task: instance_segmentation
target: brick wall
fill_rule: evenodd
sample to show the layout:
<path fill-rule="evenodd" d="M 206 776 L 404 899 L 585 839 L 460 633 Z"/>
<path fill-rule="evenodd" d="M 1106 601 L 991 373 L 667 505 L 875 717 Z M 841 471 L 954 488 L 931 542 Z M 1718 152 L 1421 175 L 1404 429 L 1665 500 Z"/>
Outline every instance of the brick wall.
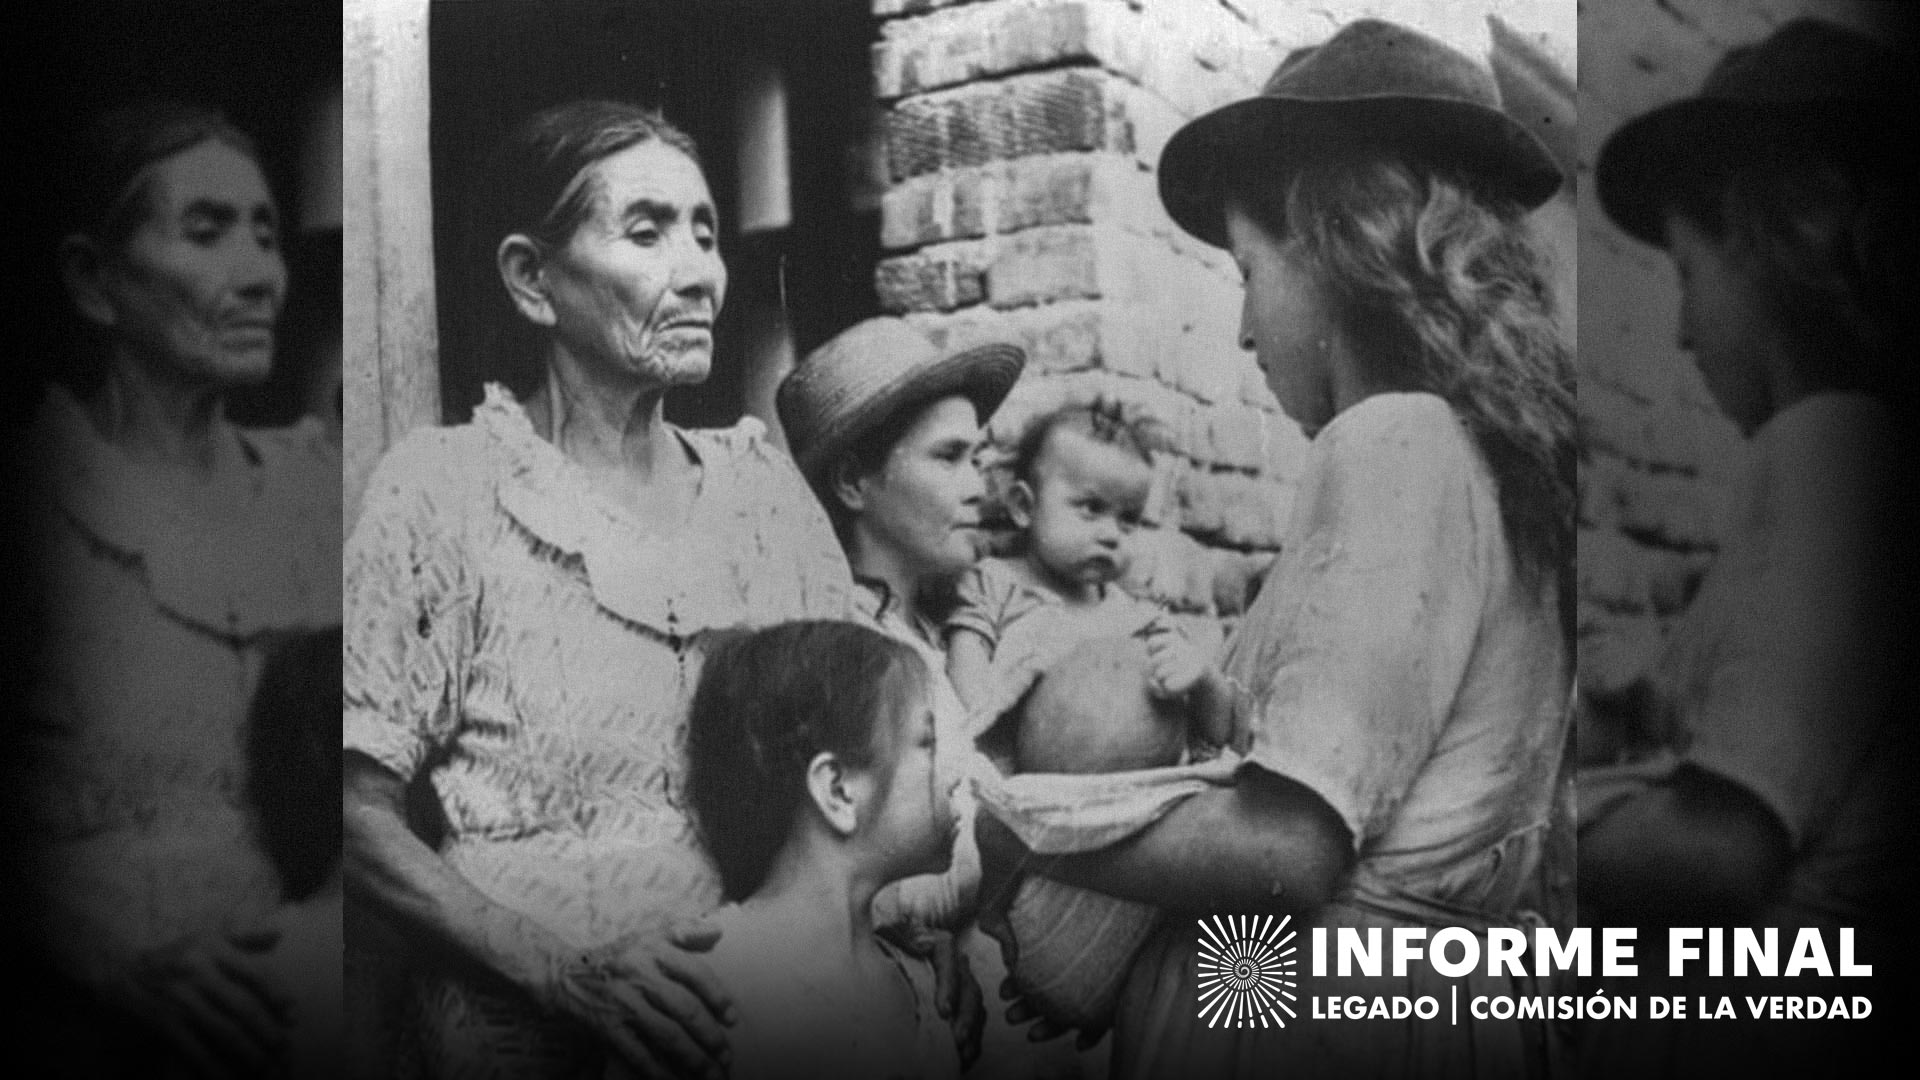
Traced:
<path fill-rule="evenodd" d="M 1582 684 L 1602 697 L 1626 688 L 1648 671 L 1670 626 L 1684 609 L 1711 558 L 1744 448 L 1736 432 L 1716 410 L 1692 365 L 1674 344 L 1678 293 L 1665 256 L 1613 229 L 1593 197 L 1580 205 L 1580 403 L 1584 452 L 1579 556 Z M 1729 46 L 1758 39 L 1787 19 L 1810 11 L 1867 29 L 1892 5 L 1814 0 L 1609 0 L 1584 5 L 1579 27 L 1581 152 L 1583 179 L 1607 136 L 1628 118 L 1696 90 L 1711 66 Z"/>
<path fill-rule="evenodd" d="M 1234 615 L 1280 541 L 1306 440 L 1278 408 L 1249 355 L 1236 345 L 1241 290 L 1229 257 L 1188 237 L 1165 215 L 1155 192 L 1153 168 L 1167 139 L 1188 117 L 1255 92 L 1287 49 L 1322 40 L 1352 18 L 1377 14 L 1416 26 L 1480 57 L 1488 53 L 1487 13 L 1498 14 L 1572 63 L 1572 5 L 1566 0 L 1498 0 L 1485 4 L 1270 0 L 874 0 L 881 30 L 873 51 L 875 94 L 885 107 L 890 184 L 882 205 L 883 260 L 875 273 L 881 302 L 950 346 L 993 338 L 1017 340 L 1030 350 L 1030 369 L 990 427 L 997 446 L 1009 446 L 1034 416 L 1064 404 L 1116 398 L 1164 422 L 1178 445 L 1161 467 L 1160 528 L 1144 533 L 1133 584 L 1184 609 Z"/>

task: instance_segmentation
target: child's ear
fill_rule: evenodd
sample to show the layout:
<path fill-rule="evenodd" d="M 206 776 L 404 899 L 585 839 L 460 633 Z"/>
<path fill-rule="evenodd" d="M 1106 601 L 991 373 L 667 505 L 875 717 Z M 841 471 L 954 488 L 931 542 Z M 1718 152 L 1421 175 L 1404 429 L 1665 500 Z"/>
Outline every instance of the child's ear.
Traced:
<path fill-rule="evenodd" d="M 1016 525 L 1023 530 L 1029 528 L 1031 524 L 1036 497 L 1032 488 L 1026 480 L 1016 480 L 1007 491 L 1006 504 L 1010 516 Z"/>
<path fill-rule="evenodd" d="M 810 761 L 806 775 L 809 794 L 820 813 L 834 831 L 843 837 L 849 837 L 856 831 L 859 821 L 861 804 L 866 799 L 868 784 L 865 777 L 850 769 L 844 761 L 831 752 L 820 752 Z"/>

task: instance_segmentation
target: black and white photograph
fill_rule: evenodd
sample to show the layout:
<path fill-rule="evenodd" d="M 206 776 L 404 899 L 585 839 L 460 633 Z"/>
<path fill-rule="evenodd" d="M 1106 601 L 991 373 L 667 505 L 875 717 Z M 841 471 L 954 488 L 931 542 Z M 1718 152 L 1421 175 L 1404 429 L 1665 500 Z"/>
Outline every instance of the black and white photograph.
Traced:
<path fill-rule="evenodd" d="M 82 1077 L 931 1078 L 1838 1076 L 1892 1072 L 1911 1009 L 1912 729 L 1912 391 L 1914 10 L 1880 0 L 733 0 L 85 0 L 8 14 L 23 245 L 3 409 L 9 657 L 21 683 L 4 761 L 7 957 L 26 990 L 10 1041 L 33 1074 Z"/>
<path fill-rule="evenodd" d="M 796 4 L 357 4 L 348 6 L 345 714 L 347 977 L 360 1061 L 427 1075 L 1043 1076 L 1543 1072 L 1565 1056 L 1565 1032 L 1545 1020 L 1488 1022 L 1455 1039 L 1395 1019 L 1313 1028 L 1258 975 L 1223 1001 L 1196 918 L 1264 916 L 1254 947 L 1283 919 L 1300 953 L 1312 928 L 1573 926 L 1576 16 L 1572 3 L 1364 4 L 855 0 Z M 1444 994 L 1438 975 L 1322 982 L 1321 993 Z M 1507 974 L 1474 981 L 1476 993 L 1515 993 Z"/>

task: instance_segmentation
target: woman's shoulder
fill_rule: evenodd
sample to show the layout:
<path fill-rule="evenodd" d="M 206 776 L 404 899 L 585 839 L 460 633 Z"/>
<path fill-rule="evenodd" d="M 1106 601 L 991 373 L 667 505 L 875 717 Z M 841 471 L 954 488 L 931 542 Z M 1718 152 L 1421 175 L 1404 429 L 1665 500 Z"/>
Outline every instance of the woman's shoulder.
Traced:
<path fill-rule="evenodd" d="M 796 465 L 765 423 L 757 417 L 745 416 L 731 426 L 719 428 L 682 428 L 678 430 L 704 459 L 721 463 L 741 478 L 773 478 L 783 486 L 804 485 Z"/>
<path fill-rule="evenodd" d="M 1437 481 L 1449 476 L 1477 475 L 1486 472 L 1474 444 L 1453 407 L 1440 396 L 1423 392 L 1397 392 L 1372 395 L 1342 412 L 1320 432 L 1313 445 L 1312 460 L 1324 471 L 1367 478 L 1385 475 L 1402 476 L 1416 482 Z"/>

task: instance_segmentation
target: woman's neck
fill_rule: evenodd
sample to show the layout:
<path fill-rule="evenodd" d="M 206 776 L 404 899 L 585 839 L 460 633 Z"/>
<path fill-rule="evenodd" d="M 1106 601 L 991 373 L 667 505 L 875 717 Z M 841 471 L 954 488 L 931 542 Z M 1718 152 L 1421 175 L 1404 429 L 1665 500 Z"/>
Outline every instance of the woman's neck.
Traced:
<path fill-rule="evenodd" d="M 658 471 L 687 463 L 664 417 L 665 387 L 650 387 L 635 381 L 618 381 L 599 376 L 557 344 L 547 360 L 545 380 L 526 406 L 538 430 L 569 458 L 590 469 L 616 469 L 644 483 L 652 480 Z"/>
<path fill-rule="evenodd" d="M 873 932 L 872 903 L 883 882 L 864 868 L 842 842 L 819 829 L 799 829 L 775 858 L 763 885 L 741 905 L 743 910 L 776 918 L 789 929 L 791 941 L 831 942 L 851 952 L 870 944 Z"/>
<path fill-rule="evenodd" d="M 229 459 L 233 446 L 221 389 L 216 385 L 168 378 L 137 359 L 120 352 L 110 364 L 102 387 L 84 403 L 87 412 L 101 438 L 133 459 L 202 474 L 215 474 Z"/>
<path fill-rule="evenodd" d="M 891 600 L 910 624 L 916 624 L 921 615 L 922 579 L 893 548 L 864 533 L 857 526 L 848 550 L 849 564 L 856 578 L 880 582 L 886 586 Z"/>

